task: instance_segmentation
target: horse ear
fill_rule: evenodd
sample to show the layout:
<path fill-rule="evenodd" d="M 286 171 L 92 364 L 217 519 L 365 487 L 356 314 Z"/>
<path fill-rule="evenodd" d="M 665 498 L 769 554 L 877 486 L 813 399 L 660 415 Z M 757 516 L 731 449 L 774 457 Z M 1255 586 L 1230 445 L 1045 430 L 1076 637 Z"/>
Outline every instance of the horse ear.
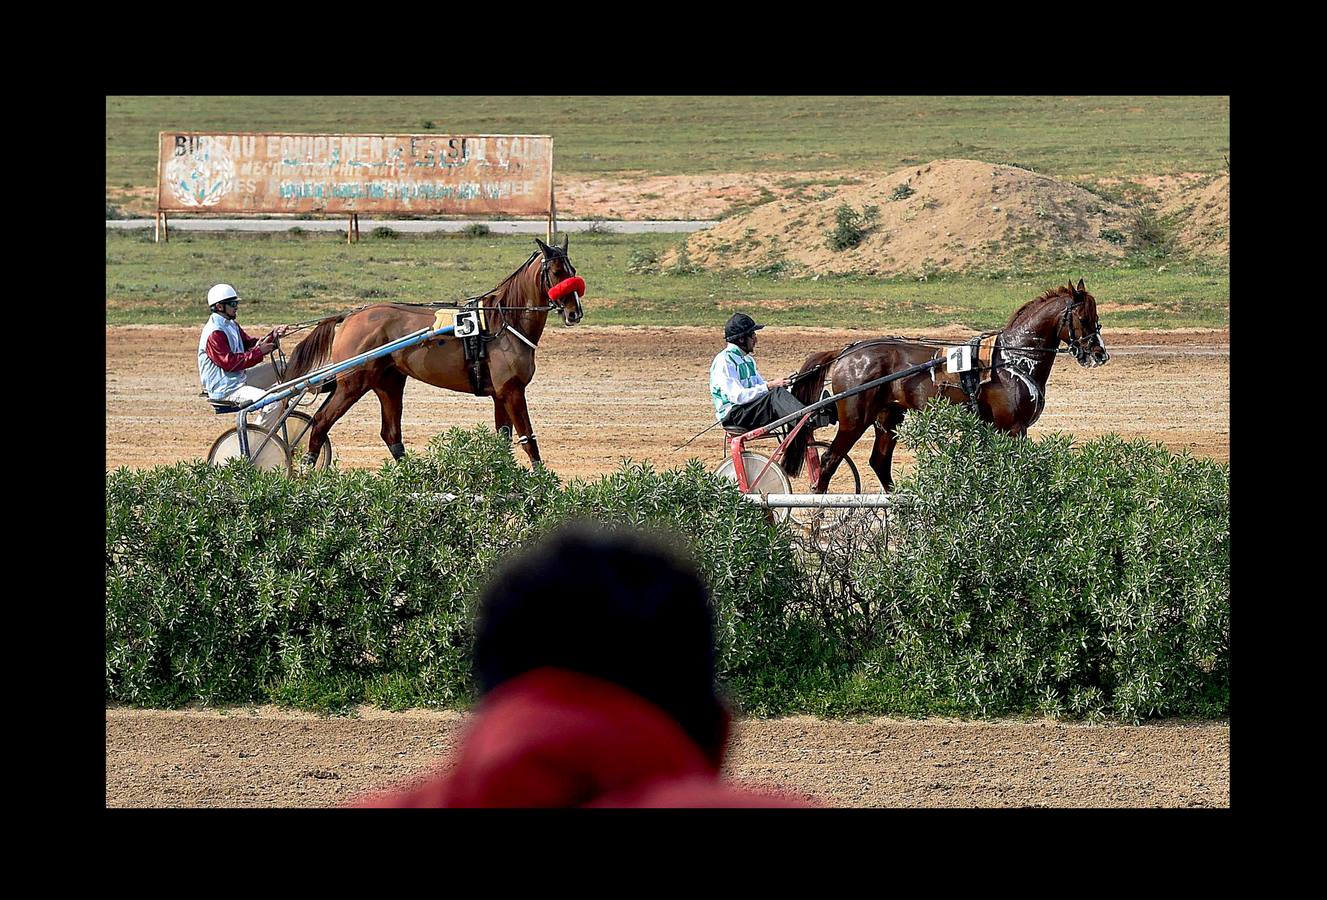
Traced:
<path fill-rule="evenodd" d="M 564 239 L 562 247 L 564 254 L 567 250 L 569 243 L 569 234 L 564 234 Z"/>
<path fill-rule="evenodd" d="M 1081 276 L 1076 289 L 1078 293 L 1083 293 L 1085 290 L 1085 284 L 1084 280 Z"/>
<path fill-rule="evenodd" d="M 541 251 L 542 252 L 547 253 L 550 249 L 541 239 L 535 238 L 535 242 Z"/>

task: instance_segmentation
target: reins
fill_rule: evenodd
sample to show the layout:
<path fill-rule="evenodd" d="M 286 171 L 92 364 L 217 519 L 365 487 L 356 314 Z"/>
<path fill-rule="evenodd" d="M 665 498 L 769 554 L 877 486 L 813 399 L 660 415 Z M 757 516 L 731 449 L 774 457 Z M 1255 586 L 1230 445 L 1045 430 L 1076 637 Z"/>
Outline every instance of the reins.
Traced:
<path fill-rule="evenodd" d="M 468 297 L 458 302 L 442 301 L 417 302 L 397 301 L 391 305 L 436 309 L 464 309 L 498 293 L 524 270 L 542 251 L 537 250 L 515 270 L 493 288 L 481 294 Z M 301 321 L 290 326 L 285 334 L 290 335 L 314 326 L 334 316 L 347 316 L 378 304 L 366 304 L 350 308 L 342 312 L 323 315 L 317 318 Z M 511 306 L 501 305 L 482 307 L 489 310 L 506 311 L 551 312 L 558 308 L 554 303 L 541 306 Z M 548 259 L 546 255 L 540 267 L 540 278 L 546 291 L 549 287 Z"/>
<path fill-rule="evenodd" d="M 850 343 L 833 359 L 807 370 L 795 377 L 799 378 L 810 374 L 825 366 L 831 365 L 851 352 L 873 346 L 907 343 L 938 349 L 945 349 L 954 345 L 954 341 L 922 337 L 887 336 L 870 340 Z M 1067 324 L 1070 333 L 1069 346 L 1049 348 L 1037 347 L 1025 347 L 1002 345 L 1002 350 L 1024 353 L 1062 354 L 1074 352 L 1081 347 L 1082 342 L 1094 334 L 1100 334 L 1100 322 L 1092 333 L 1085 331 L 1081 338 L 1075 335 L 1071 311 L 1086 302 L 1081 300 L 1069 300 L 1062 312 L 1060 322 L 1061 328 Z M 995 335 L 1004 337 L 1011 329 L 1010 325 L 998 330 L 979 333 L 975 338 L 982 340 Z"/>
<path fill-rule="evenodd" d="M 688 446 L 698 438 L 709 431 L 718 426 L 721 422 L 716 420 L 715 422 L 699 432 L 683 444 L 674 448 L 672 452 L 676 452 Z"/>

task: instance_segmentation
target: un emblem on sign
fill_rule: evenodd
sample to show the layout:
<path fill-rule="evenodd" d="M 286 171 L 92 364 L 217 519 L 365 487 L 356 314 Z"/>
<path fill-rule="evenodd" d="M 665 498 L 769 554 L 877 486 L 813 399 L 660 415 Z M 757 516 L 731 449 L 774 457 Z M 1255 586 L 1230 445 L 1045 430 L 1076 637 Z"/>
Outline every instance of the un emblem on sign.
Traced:
<path fill-rule="evenodd" d="M 199 142 L 194 150 L 172 158 L 166 167 L 166 181 L 174 197 L 185 206 L 196 207 L 206 207 L 214 205 L 233 188 L 235 179 L 235 165 L 228 152 L 218 141 Z"/>

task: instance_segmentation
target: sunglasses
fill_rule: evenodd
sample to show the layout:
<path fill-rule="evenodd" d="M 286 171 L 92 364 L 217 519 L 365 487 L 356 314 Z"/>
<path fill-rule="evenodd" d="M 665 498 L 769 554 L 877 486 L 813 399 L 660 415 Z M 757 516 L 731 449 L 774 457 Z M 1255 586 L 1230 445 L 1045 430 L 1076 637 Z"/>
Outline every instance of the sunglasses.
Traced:
<path fill-rule="evenodd" d="M 235 299 L 230 300 L 222 301 L 222 305 L 231 307 L 236 309 L 239 305 L 239 300 Z"/>

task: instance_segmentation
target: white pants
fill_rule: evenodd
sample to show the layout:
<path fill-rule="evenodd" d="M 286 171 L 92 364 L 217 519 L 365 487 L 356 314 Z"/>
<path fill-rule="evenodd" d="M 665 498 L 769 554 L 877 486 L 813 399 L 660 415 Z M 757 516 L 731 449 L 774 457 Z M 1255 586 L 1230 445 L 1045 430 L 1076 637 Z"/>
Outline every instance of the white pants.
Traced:
<path fill-rule="evenodd" d="M 252 413 L 246 420 L 248 424 L 258 427 L 264 427 L 276 417 L 284 409 L 285 401 L 268 405 Z M 229 401 L 244 402 L 254 401 L 267 394 L 266 390 L 245 384 L 224 398 Z"/>

